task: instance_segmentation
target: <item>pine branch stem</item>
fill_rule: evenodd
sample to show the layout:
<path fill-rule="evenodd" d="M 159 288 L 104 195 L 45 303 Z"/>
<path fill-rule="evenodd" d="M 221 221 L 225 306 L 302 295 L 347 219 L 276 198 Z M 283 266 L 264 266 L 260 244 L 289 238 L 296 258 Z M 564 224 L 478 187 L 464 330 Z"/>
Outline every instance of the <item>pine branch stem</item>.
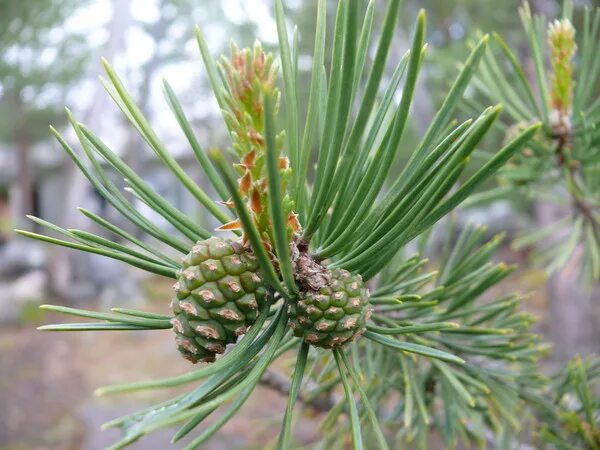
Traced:
<path fill-rule="evenodd" d="M 290 385 L 289 377 L 273 369 L 269 368 L 264 373 L 260 381 L 261 385 L 279 393 L 283 396 L 289 395 Z M 337 402 L 333 395 L 321 396 L 308 399 L 300 392 L 298 400 L 315 411 L 321 413 L 329 412 Z"/>
<path fill-rule="evenodd" d="M 572 137 L 572 129 L 568 126 L 561 126 L 550 136 L 556 143 L 556 147 L 555 151 L 558 167 L 565 171 L 567 191 L 571 197 L 575 210 L 583 216 L 585 220 L 591 224 L 592 230 L 596 236 L 596 239 L 600 240 L 600 235 L 599 222 L 595 219 L 592 208 L 581 194 L 581 190 L 578 186 L 577 177 L 578 179 L 578 165 L 568 156 L 571 149 L 570 144 Z"/>

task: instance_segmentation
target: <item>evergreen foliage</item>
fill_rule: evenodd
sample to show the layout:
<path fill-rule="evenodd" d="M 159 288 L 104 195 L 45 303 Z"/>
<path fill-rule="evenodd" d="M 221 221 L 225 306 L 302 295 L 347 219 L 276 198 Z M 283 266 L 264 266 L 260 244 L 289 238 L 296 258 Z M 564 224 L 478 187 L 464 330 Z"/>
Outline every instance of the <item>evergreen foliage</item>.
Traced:
<path fill-rule="evenodd" d="M 169 378 L 106 387 L 97 391 L 101 395 L 188 385 L 187 392 L 104 425 L 121 429 L 124 435 L 112 448 L 122 448 L 157 429 L 179 425 L 174 442 L 189 434 L 217 409 L 222 413 L 185 447 L 198 448 L 241 408 L 274 360 L 284 356 L 293 360 L 288 403 L 276 448 L 290 448 L 295 404 L 326 394 L 336 399 L 323 422 L 323 448 L 397 448 L 401 444 L 427 448 L 430 433 L 436 429 L 452 449 L 461 441 L 495 442 L 509 449 L 525 404 L 533 417 L 550 414 L 539 436 L 597 447 L 597 402 L 591 398 L 591 379 L 597 377 L 597 364 L 576 362 L 554 380 L 557 405 L 574 391 L 582 406 L 566 405 L 564 414 L 543 407 L 546 380 L 540 373 L 538 360 L 548 349 L 529 329 L 534 318 L 520 310 L 523 294 L 499 295 L 494 289 L 514 268 L 491 261 L 502 237 L 486 240 L 484 228 L 468 227 L 456 237 L 450 227 L 445 254 L 435 271 L 420 254 L 405 258 L 405 246 L 429 231 L 525 148 L 529 149 L 549 127 L 549 116 L 529 121 L 459 184 L 474 151 L 499 122 L 500 106 L 483 107 L 461 124 L 454 120 L 466 89 L 489 67 L 488 36 L 481 37 L 460 69 L 437 113 L 399 174 L 391 170 L 398 157 L 425 52 L 425 12 L 418 14 L 410 48 L 387 81 L 383 77 L 400 11 L 400 0 L 389 0 L 372 60 L 368 55 L 374 27 L 372 19 L 374 1 L 364 9 L 359 1 L 338 1 L 329 68 L 325 68 L 326 1 L 318 1 L 315 45 L 306 116 L 298 108 L 298 54 L 288 35 L 281 0 L 275 0 L 282 92 L 278 92 L 279 65 L 259 45 L 241 51 L 233 45 L 231 56 L 216 63 L 199 27 L 196 34 L 204 66 L 231 136 L 233 164 L 219 149 L 205 153 L 171 87 L 163 84 L 166 99 L 206 176 L 221 199 L 215 202 L 180 166 L 154 131 L 108 62 L 103 61 L 108 78 L 102 81 L 109 94 L 161 162 L 221 226 L 209 231 L 163 198 L 96 135 L 66 111 L 83 151 L 83 157 L 52 127 L 54 136 L 99 193 L 125 218 L 154 240 L 141 240 L 103 218 L 82 208 L 83 215 L 123 240 L 123 244 L 84 231 L 61 228 L 38 218 L 31 218 L 62 238 L 18 231 L 28 237 L 117 259 L 149 272 L 178 280 L 176 309 L 162 314 L 119 308 L 106 313 L 47 305 L 42 308 L 95 320 L 91 322 L 42 326 L 43 330 L 154 330 L 175 328 L 181 348 L 181 334 L 210 351 L 209 360 L 222 351 L 199 339 L 223 330 L 224 342 L 234 344 L 213 362 Z M 110 176 L 109 168 L 123 177 L 129 191 L 172 225 L 177 233 L 166 232 L 139 213 Z M 567 58 L 555 61 L 553 104 L 562 108 L 569 99 Z M 259 309 L 251 318 L 237 314 L 240 298 Z M 214 299 L 222 299 L 230 313 L 211 315 Z M 242 276 L 254 273 L 262 285 L 246 289 Z M 197 318 L 209 313 L 211 330 Z M 402 82 L 400 102 L 392 101 Z M 231 311 L 240 319 L 231 329 Z M 184 347 L 187 357 L 197 349 Z"/>
<path fill-rule="evenodd" d="M 531 82 L 527 78 L 525 68 L 517 56 L 498 35 L 494 35 L 495 48 L 486 55 L 474 84 L 485 96 L 505 105 L 506 118 L 496 124 L 507 139 L 534 121 L 541 121 L 543 125 L 524 151 L 499 171 L 499 187 L 479 195 L 485 199 L 500 198 L 516 191 L 531 199 L 549 202 L 562 206 L 564 210 L 562 217 L 544 228 L 524 233 L 515 240 L 514 247 L 519 248 L 534 246 L 536 260 L 551 272 L 574 260 L 588 286 L 600 280 L 600 135 L 598 131 L 600 123 L 600 93 L 598 89 L 598 78 L 600 74 L 600 60 L 594 56 L 600 39 L 600 9 L 584 9 L 581 29 L 576 33 L 572 23 L 573 18 L 572 3 L 567 0 L 564 4 L 562 17 L 548 24 L 543 16 L 532 16 L 527 2 L 520 9 L 520 18 L 532 53 L 535 77 Z M 477 108 L 477 101 L 469 99 L 470 108 Z"/>

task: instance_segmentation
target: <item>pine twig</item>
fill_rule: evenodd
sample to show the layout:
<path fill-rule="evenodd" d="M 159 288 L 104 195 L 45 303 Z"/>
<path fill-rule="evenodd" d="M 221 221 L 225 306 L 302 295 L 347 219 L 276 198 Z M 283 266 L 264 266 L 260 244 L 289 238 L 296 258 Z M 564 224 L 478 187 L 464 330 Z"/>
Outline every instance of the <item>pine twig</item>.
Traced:
<path fill-rule="evenodd" d="M 260 384 L 273 390 L 279 393 L 283 396 L 287 396 L 289 394 L 290 384 L 289 378 L 281 373 L 273 369 L 267 369 L 260 380 Z M 329 412 L 336 402 L 332 395 L 322 395 L 309 399 L 305 399 L 301 392 L 298 398 L 301 402 L 315 411 L 321 413 Z"/>

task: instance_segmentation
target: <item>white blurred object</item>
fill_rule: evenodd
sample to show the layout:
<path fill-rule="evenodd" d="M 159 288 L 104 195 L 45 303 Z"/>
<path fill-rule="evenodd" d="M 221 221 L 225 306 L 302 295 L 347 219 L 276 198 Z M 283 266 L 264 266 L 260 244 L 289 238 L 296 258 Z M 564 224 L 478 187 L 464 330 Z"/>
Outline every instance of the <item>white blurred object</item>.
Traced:
<path fill-rule="evenodd" d="M 13 322 L 19 319 L 24 306 L 30 303 L 39 303 L 43 300 L 47 287 L 47 276 L 44 270 L 33 270 L 9 282 L 0 283 L 0 324 L 5 324 Z"/>
<path fill-rule="evenodd" d="M 0 279 L 6 279 L 11 277 L 19 276 L 29 271 L 43 268 L 46 262 L 46 254 L 42 246 L 38 243 L 34 241 L 22 239 L 15 239 L 7 242 L 4 246 L 0 246 Z"/>

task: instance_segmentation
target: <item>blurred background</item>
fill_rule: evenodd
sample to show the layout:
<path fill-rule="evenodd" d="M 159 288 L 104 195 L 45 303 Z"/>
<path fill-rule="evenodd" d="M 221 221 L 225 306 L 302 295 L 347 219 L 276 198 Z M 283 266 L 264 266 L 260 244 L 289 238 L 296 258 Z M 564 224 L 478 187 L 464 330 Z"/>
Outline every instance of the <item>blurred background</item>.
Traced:
<path fill-rule="evenodd" d="M 115 261 L 26 240 L 13 234 L 13 228 L 37 230 L 26 214 L 35 215 L 65 228 L 77 228 L 102 233 L 76 209 L 80 206 L 118 223 L 119 217 L 99 196 L 50 136 L 47 125 L 52 124 L 74 144 L 74 134 L 67 129 L 63 106 L 68 105 L 75 117 L 97 133 L 161 194 L 185 212 L 204 222 L 196 203 L 158 162 L 106 93 L 97 77 L 102 73 L 100 57 L 106 57 L 121 76 L 135 100 L 173 154 L 198 182 L 202 181 L 192 153 L 166 105 L 160 87 L 161 78 L 167 78 L 178 95 L 204 147 L 227 147 L 228 143 L 217 105 L 209 90 L 193 34 L 194 23 L 201 24 L 214 56 L 228 51 L 230 38 L 247 47 L 259 38 L 267 48 L 276 46 L 277 35 L 270 0 L 0 0 L 0 405 L 0 449 L 101 449 L 114 440 L 116 431 L 99 432 L 102 422 L 137 409 L 153 399 L 149 394 L 107 399 L 93 399 L 93 389 L 101 385 L 183 373 L 189 364 L 177 356 L 170 332 L 43 334 L 34 329 L 39 324 L 64 319 L 41 313 L 37 306 L 46 302 L 102 310 L 118 304 L 166 312 L 170 298 L 170 280 L 153 277 Z M 480 30 L 498 32 L 528 59 L 517 13 L 519 0 L 405 0 L 391 63 L 395 63 L 406 50 L 415 16 L 422 6 L 428 11 L 428 54 L 416 96 L 406 148 L 424 131 L 456 72 L 457 63 L 467 57 L 468 45 Z M 522 266 L 510 279 L 510 288 L 533 293 L 528 307 L 541 317 L 537 329 L 556 346 L 549 368 L 574 355 L 600 351 L 599 319 L 600 292 L 581 289 L 569 267 L 550 277 L 527 263 L 527 253 L 514 253 L 507 244 L 499 258 Z M 263 387 L 206 449 L 260 448 L 276 436 L 286 398 Z M 535 224 L 541 207 L 500 202 L 460 213 L 459 222 L 475 221 L 489 226 L 491 234 L 506 229 L 510 234 Z M 285 0 L 289 20 L 299 26 L 300 74 L 307 79 L 311 61 L 316 1 Z M 158 433 L 132 449 L 166 449 L 171 435 Z M 561 7 L 556 0 L 532 0 L 532 10 L 553 17 Z M 300 422 L 298 437 L 309 445 L 315 433 L 317 416 Z M 169 227 L 140 203 L 137 207 L 152 220 Z M 377 1 L 377 15 L 382 15 L 386 1 Z M 333 20 L 335 1 L 330 1 L 329 21 Z M 579 1 L 577 7 L 595 3 Z M 134 233 L 125 222 L 119 225 Z"/>

